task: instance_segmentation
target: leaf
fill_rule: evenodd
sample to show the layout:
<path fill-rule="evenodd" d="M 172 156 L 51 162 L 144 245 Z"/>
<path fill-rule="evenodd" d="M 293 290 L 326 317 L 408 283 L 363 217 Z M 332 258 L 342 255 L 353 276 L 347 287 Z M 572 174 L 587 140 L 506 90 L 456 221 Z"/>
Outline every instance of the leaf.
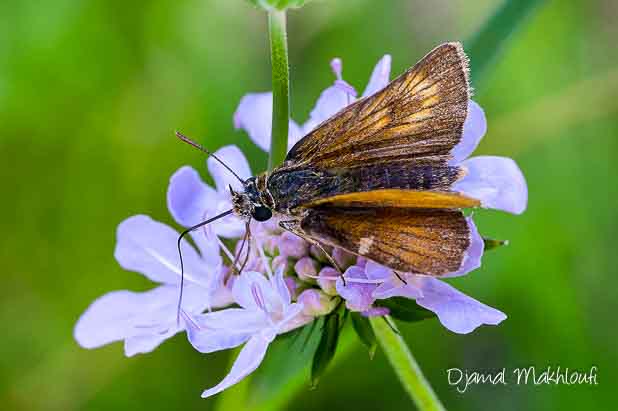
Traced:
<path fill-rule="evenodd" d="M 506 0 L 473 37 L 464 45 L 470 58 L 472 81 L 478 87 L 478 80 L 485 77 L 485 72 L 497 58 L 504 47 L 513 36 L 531 16 L 536 9 L 545 1 L 542 0 Z"/>
<path fill-rule="evenodd" d="M 351 318 L 353 327 L 362 343 L 368 348 L 370 358 L 373 359 L 376 351 L 377 345 L 376 337 L 371 326 L 370 322 L 368 318 L 363 316 L 357 312 L 351 312 Z"/>
<path fill-rule="evenodd" d="M 316 387 L 320 378 L 324 373 L 329 364 L 333 358 L 335 353 L 340 332 L 340 320 L 339 315 L 336 311 L 325 317 L 324 325 L 321 338 L 313 358 L 311 373 L 311 382 L 312 388 Z"/>
<path fill-rule="evenodd" d="M 502 246 L 506 246 L 510 243 L 509 242 L 508 240 L 499 240 L 483 237 L 484 245 L 484 251 L 491 250 Z"/>
<path fill-rule="evenodd" d="M 420 321 L 428 318 L 435 317 L 435 313 L 420 306 L 415 301 L 415 300 L 402 297 L 393 297 L 388 299 L 376 301 L 375 305 L 388 308 L 392 317 L 403 321 L 412 322 Z"/>

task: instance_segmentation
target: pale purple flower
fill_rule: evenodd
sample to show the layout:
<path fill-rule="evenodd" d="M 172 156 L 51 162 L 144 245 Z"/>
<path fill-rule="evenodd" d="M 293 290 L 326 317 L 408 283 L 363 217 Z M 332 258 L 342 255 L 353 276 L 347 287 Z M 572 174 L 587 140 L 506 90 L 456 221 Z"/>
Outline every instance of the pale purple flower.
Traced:
<path fill-rule="evenodd" d="M 194 315 L 183 315 L 187 324 L 187 334 L 192 345 L 200 352 L 207 353 L 236 347 L 245 343 L 229 373 L 219 384 L 203 392 L 202 397 L 209 397 L 237 383 L 256 369 L 263 359 L 269 345 L 278 334 L 284 333 L 307 323 L 313 318 L 302 315 L 303 303 L 293 303 L 281 271 L 269 279 L 259 272 L 244 272 L 235 280 L 232 290 L 234 300 L 241 308 L 231 308 L 209 313 Z"/>
<path fill-rule="evenodd" d="M 115 256 L 119 264 L 125 269 L 138 272 L 160 285 L 151 290 L 143 292 L 114 291 L 97 298 L 82 315 L 75 326 L 74 337 L 80 345 L 86 348 L 95 348 L 116 341 L 124 340 L 126 356 L 150 352 L 166 339 L 183 330 L 183 325 L 176 322 L 177 306 L 179 296 L 180 270 L 176 246 L 178 234 L 175 230 L 144 215 L 139 215 L 128 218 L 118 226 Z M 222 282 L 222 264 L 217 244 L 211 240 L 210 244 L 204 242 L 201 256 L 187 241 L 183 244 L 185 271 L 183 310 L 192 313 L 198 313 L 210 308 L 228 304 L 231 299 Z"/>
<path fill-rule="evenodd" d="M 450 285 L 434 277 L 405 273 L 395 274 L 391 269 L 370 261 L 366 264 L 365 273 L 368 279 L 385 279 L 383 283 L 372 291 L 371 297 L 375 299 L 384 299 L 399 296 L 414 299 L 418 305 L 432 311 L 437 315 L 440 322 L 448 329 L 457 333 L 469 333 L 482 324 L 496 325 L 506 319 L 506 315 L 500 311 L 486 305 L 460 292 Z"/>

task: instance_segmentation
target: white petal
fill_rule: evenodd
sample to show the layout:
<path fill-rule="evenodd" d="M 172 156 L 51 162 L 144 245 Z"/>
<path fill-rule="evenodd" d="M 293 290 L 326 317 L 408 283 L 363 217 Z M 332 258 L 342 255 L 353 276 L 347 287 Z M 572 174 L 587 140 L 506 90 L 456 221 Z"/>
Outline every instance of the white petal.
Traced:
<path fill-rule="evenodd" d="M 167 309 L 174 305 L 177 300 L 178 292 L 177 287 L 171 286 L 161 286 L 146 292 L 114 291 L 97 298 L 80 317 L 74 329 L 74 337 L 81 347 L 88 348 L 96 348 L 110 343 L 145 334 L 154 333 L 162 327 L 167 328 L 165 324 L 169 317 L 161 319 L 161 314 Z"/>
<path fill-rule="evenodd" d="M 271 142 L 272 124 L 272 93 L 266 92 L 264 93 L 250 93 L 242 97 L 238 107 L 234 115 L 234 125 L 236 129 L 240 128 L 245 130 L 253 142 L 264 151 L 269 151 Z M 302 136 L 299 126 L 291 119 L 289 123 L 288 144 L 288 148 L 291 148 Z"/>
<path fill-rule="evenodd" d="M 487 131 L 487 121 L 483 109 L 475 102 L 469 99 L 467 116 L 464 123 L 462 139 L 453 149 L 451 153 L 452 158 L 449 163 L 452 165 L 457 165 L 469 157 L 476 148 Z"/>
<path fill-rule="evenodd" d="M 272 340 L 260 335 L 256 335 L 249 339 L 249 340 L 242 349 L 234 363 L 228 375 L 218 384 L 214 387 L 204 391 L 201 396 L 205 398 L 216 394 L 237 383 L 245 377 L 253 372 L 262 362 L 267 350 L 268 346 Z"/>
<path fill-rule="evenodd" d="M 229 145 L 221 148 L 213 154 L 238 175 L 241 179 L 245 180 L 252 176 L 248 161 L 240 149 L 234 145 Z M 229 170 L 211 156 L 207 161 L 208 169 L 216 184 L 217 191 L 222 192 L 228 192 L 230 184 L 236 191 L 242 191 L 243 185 Z"/>
<path fill-rule="evenodd" d="M 374 69 L 372 73 L 369 81 L 362 95 L 364 97 L 369 96 L 384 88 L 389 82 L 389 79 L 391 67 L 391 55 L 385 55 L 379 60 Z"/>
<path fill-rule="evenodd" d="M 267 279 L 261 273 L 250 271 L 245 271 L 236 280 L 233 285 L 232 292 L 235 301 L 243 308 L 257 310 L 265 310 L 268 312 L 273 312 L 282 309 L 283 302 L 277 291 Z"/>
<path fill-rule="evenodd" d="M 231 308 L 210 313 L 194 315 L 183 313 L 183 318 L 186 325 L 188 339 L 195 349 L 203 353 L 208 353 L 233 348 L 238 346 L 246 341 L 253 335 L 268 327 L 269 325 L 264 315 L 260 311 Z"/>
<path fill-rule="evenodd" d="M 453 190 L 458 191 L 470 197 L 480 200 L 482 207 L 501 210 L 516 214 L 520 214 L 526 209 L 528 196 L 525 178 L 516 163 L 511 158 L 491 156 L 479 156 L 470 158 L 462 163 L 463 167 L 467 168 L 467 173 L 462 180 L 455 183 Z"/>
<path fill-rule="evenodd" d="M 176 284 L 180 282 L 180 263 L 176 245 L 179 234 L 175 230 L 144 215 L 137 215 L 127 219 L 120 224 L 117 230 L 117 241 L 114 255 L 119 264 L 125 269 L 138 272 L 150 279 L 157 282 L 171 284 Z M 204 285 L 208 285 L 209 269 L 215 268 L 210 263 L 219 263 L 201 259 L 193 247 L 188 242 L 183 241 L 182 246 L 185 275 L 185 280 Z"/>
<path fill-rule="evenodd" d="M 419 305 L 436 313 L 440 321 L 445 327 L 454 332 L 463 334 L 471 332 L 479 326 L 485 324 L 492 325 L 496 325 L 506 319 L 506 315 L 500 311 L 486 305 L 462 293 L 446 283 L 434 278 L 424 277 L 422 285 L 423 297 L 416 300 Z"/>

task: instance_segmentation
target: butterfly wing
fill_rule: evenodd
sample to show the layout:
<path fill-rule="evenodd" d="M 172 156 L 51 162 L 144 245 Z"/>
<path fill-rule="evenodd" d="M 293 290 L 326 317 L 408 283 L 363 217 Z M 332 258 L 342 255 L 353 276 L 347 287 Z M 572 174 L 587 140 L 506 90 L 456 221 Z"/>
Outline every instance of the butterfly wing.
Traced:
<path fill-rule="evenodd" d="M 453 209 L 477 207 L 480 206 L 480 201 L 458 193 L 450 192 L 423 191 L 417 190 L 382 189 L 370 191 L 346 193 L 318 199 L 304 205 L 311 208 L 320 207 L 335 207 L 358 208 L 384 207 L 405 208 L 438 209 Z"/>
<path fill-rule="evenodd" d="M 420 273 L 437 276 L 456 271 L 461 267 L 471 242 L 471 231 L 465 217 L 460 211 L 398 208 L 368 208 L 318 207 L 310 210 L 300 223 L 300 227 L 307 236 L 327 245 L 339 247 L 357 255 L 362 256 L 399 271 Z"/>
<path fill-rule="evenodd" d="M 322 169 L 363 166 L 379 163 L 413 160 L 417 164 L 443 164 L 448 160 L 450 150 L 460 141 L 470 93 L 468 82 L 468 71 L 467 58 L 460 43 L 446 43 L 437 47 L 413 67 L 377 93 L 351 104 L 323 123 L 297 143 L 288 154 L 282 168 L 301 168 L 309 165 Z"/>

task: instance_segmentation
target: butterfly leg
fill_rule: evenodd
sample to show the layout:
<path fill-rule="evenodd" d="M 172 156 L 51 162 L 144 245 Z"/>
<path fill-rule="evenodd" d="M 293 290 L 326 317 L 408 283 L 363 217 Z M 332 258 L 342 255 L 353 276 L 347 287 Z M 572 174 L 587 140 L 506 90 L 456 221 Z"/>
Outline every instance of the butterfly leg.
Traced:
<path fill-rule="evenodd" d="M 341 274 L 345 286 L 345 279 L 343 276 L 343 271 L 336 262 L 333 258 L 324 248 L 318 241 L 310 237 L 304 232 L 300 226 L 300 220 L 286 220 L 279 223 L 280 227 L 300 237 L 311 244 L 319 248 L 327 258 L 332 266 Z"/>

